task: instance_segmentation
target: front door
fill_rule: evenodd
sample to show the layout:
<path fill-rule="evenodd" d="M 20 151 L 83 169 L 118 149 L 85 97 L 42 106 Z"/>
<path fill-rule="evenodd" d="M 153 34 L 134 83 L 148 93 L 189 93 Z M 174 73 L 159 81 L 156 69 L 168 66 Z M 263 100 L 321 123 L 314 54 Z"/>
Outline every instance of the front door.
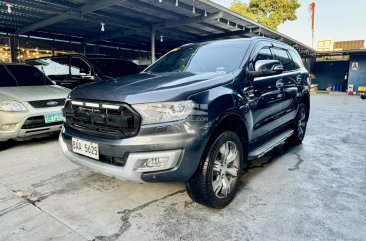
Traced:
<path fill-rule="evenodd" d="M 260 77 L 252 79 L 251 82 L 254 92 L 254 100 L 252 104 L 251 103 L 253 122 L 253 132 L 252 137 L 253 141 L 258 139 L 269 133 L 282 125 L 282 121 L 283 101 L 284 101 L 282 83 L 283 81 L 281 73 L 280 75 L 269 76 L 265 77 Z M 258 53 L 254 59 L 253 66 L 257 60 L 269 59 L 268 60 L 274 59 L 273 55 L 269 46 L 260 49 Z"/>

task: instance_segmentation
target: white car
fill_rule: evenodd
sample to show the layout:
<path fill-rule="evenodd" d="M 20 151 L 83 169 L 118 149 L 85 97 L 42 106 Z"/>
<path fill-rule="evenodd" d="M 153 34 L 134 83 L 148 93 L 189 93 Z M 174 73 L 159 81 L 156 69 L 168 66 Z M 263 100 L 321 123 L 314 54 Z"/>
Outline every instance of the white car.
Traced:
<path fill-rule="evenodd" d="M 23 140 L 47 135 L 60 131 L 63 123 L 63 118 L 61 111 L 70 90 L 54 84 L 40 71 L 36 68 L 32 66 L 21 64 L 0 64 L 0 149 L 5 146 L 3 142 L 11 139 L 16 140 Z"/>

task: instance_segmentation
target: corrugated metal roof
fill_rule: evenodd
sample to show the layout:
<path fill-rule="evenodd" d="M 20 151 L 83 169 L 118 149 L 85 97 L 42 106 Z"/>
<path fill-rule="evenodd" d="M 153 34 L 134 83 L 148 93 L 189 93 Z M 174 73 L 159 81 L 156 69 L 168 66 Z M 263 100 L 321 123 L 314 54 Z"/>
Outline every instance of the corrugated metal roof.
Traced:
<path fill-rule="evenodd" d="M 156 46 L 157 51 L 165 52 L 175 47 L 188 42 L 196 42 L 215 39 L 245 37 L 264 36 L 282 41 L 297 49 L 304 55 L 315 55 L 315 50 L 302 43 L 233 12 L 226 8 L 207 0 L 160 0 L 112 0 L 35 0 L 31 1 L 21 0 L 0 1 L 0 32 L 15 34 L 28 35 L 108 45 L 146 50 L 150 50 L 151 33 L 153 29 L 156 33 L 157 42 Z M 13 4 L 12 12 L 8 13 L 5 5 L 8 1 Z M 101 31 L 101 22 L 105 23 L 105 32 Z M 163 42 L 160 42 L 160 36 L 163 36 Z"/>

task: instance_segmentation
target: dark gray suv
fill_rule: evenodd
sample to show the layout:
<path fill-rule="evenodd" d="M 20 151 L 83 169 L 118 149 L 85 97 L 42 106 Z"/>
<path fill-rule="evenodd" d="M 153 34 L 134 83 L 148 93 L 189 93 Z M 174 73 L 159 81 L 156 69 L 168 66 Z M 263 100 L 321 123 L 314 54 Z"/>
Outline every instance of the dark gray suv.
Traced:
<path fill-rule="evenodd" d="M 216 41 L 184 45 L 171 51 L 157 61 L 140 74 L 107 81 L 93 83 L 78 87 L 70 93 L 63 111 L 66 121 L 60 136 L 60 143 L 65 156 L 75 163 L 86 166 L 95 171 L 122 179 L 140 182 L 185 182 L 188 193 L 193 200 L 210 207 L 221 208 L 230 203 L 236 193 L 242 172 L 248 165 L 248 161 L 259 157 L 286 141 L 299 145 L 304 137 L 310 108 L 309 89 L 309 75 L 295 49 L 275 40 L 263 38 L 253 38 Z"/>

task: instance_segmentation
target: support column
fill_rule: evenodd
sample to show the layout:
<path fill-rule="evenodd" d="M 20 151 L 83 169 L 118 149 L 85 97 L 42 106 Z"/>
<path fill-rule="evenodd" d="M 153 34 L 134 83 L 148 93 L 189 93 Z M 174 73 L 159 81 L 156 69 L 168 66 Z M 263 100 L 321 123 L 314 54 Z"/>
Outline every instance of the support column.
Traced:
<path fill-rule="evenodd" d="M 156 34 L 154 30 L 152 30 L 151 35 L 151 59 L 152 63 L 154 63 L 156 59 L 155 54 L 155 36 Z"/>
<path fill-rule="evenodd" d="M 11 36 L 10 39 L 9 43 L 10 49 L 11 62 L 14 63 L 18 62 L 17 55 L 18 55 L 17 46 L 18 38 L 14 36 Z"/>

